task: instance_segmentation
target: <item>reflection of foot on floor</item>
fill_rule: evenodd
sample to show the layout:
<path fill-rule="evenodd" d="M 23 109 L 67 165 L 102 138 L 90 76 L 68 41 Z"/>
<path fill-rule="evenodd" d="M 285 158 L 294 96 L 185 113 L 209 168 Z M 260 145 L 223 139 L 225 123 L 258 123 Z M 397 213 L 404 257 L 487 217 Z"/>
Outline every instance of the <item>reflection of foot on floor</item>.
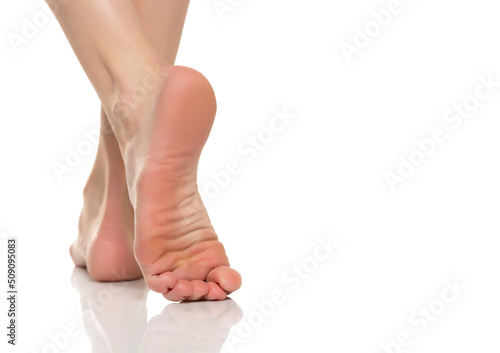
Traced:
<path fill-rule="evenodd" d="M 177 353 L 219 353 L 228 335 L 230 328 L 241 320 L 243 313 L 240 307 L 230 298 L 223 301 L 209 302 L 179 303 L 169 304 L 160 315 L 153 317 L 150 321 L 141 346 L 140 353 L 158 353 L 162 352 Z"/>
<path fill-rule="evenodd" d="M 80 293 L 82 310 L 85 329 L 91 341 L 92 352 L 97 353 L 137 353 L 147 325 L 147 311 L 145 303 L 146 297 L 149 290 L 142 279 L 134 281 L 109 283 L 96 282 L 91 278 L 86 270 L 81 268 L 75 268 L 72 277 L 72 283 L 75 289 Z"/>

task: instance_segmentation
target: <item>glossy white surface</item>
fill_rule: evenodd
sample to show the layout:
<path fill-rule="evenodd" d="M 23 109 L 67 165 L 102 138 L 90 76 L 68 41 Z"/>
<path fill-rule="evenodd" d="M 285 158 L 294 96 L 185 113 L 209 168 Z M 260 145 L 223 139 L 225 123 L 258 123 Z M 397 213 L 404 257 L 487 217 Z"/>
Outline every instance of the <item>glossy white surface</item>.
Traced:
<path fill-rule="evenodd" d="M 388 8 L 385 1 L 243 1 L 221 22 L 210 1 L 193 1 L 177 63 L 197 68 L 211 80 L 219 101 L 218 117 L 200 163 L 199 177 L 213 222 L 234 266 L 243 274 L 243 288 L 223 303 L 170 304 L 161 295 L 147 294 L 141 281 L 126 284 L 93 284 L 81 269 L 74 272 L 67 248 L 76 235 L 82 189 L 93 162 L 95 147 L 60 180 L 52 168 L 54 162 L 64 163 L 68 152 L 87 140 L 84 133 L 98 127 L 98 101 L 54 18 L 15 52 L 6 35 L 20 32 L 24 17 L 31 18 L 40 10 L 36 1 L 3 4 L 0 19 L 2 30 L 0 84 L 0 232 L 19 238 L 19 324 L 17 353 L 70 353 L 147 352 L 364 352 L 369 353 L 400 352 L 498 352 L 500 282 L 499 278 L 500 150 L 500 52 L 498 10 L 495 1 L 401 1 L 403 10 L 348 63 L 340 48 L 341 42 L 352 43 L 358 27 L 363 29 L 373 18 L 370 12 Z M 383 174 L 397 171 L 400 156 L 407 160 L 418 147 L 415 141 L 430 138 L 435 129 L 442 129 L 447 137 L 392 193 Z M 242 172 L 210 193 L 214 173 L 222 171 L 232 159 L 240 163 Z M 284 107 L 295 117 L 268 141 L 265 136 L 274 116 L 282 114 Z M 0 289 L 5 288 L 5 242 L 0 254 Z M 465 118 L 447 112 L 458 104 L 472 107 Z M 266 141 L 260 150 L 249 147 L 248 137 L 260 135 Z M 0 326 L 7 322 L 5 300 L 0 301 Z M 338 246 L 317 248 L 329 238 Z M 494 83 L 476 90 L 489 76 Z"/>

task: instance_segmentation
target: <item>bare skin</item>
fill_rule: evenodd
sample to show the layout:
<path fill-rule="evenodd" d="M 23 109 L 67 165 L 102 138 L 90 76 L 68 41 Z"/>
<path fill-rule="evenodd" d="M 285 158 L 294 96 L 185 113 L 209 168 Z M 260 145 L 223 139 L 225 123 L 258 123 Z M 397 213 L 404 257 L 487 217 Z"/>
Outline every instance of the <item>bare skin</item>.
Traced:
<path fill-rule="evenodd" d="M 110 130 L 105 113 L 102 110 L 101 115 L 102 124 L 99 144 L 96 159 L 83 193 L 84 203 L 79 222 L 79 232 L 78 237 L 70 247 L 70 253 L 75 264 L 80 267 L 86 267 L 93 278 L 102 281 L 115 281 L 136 279 L 142 275 L 133 252 L 134 232 L 134 211 L 129 198 L 126 182 L 125 170 L 118 144 L 114 135 Z"/>
<path fill-rule="evenodd" d="M 219 241 L 197 191 L 196 172 L 198 161 L 212 125 L 216 108 L 215 98 L 211 87 L 205 77 L 195 70 L 171 65 L 167 60 L 174 61 L 176 51 L 152 47 L 147 37 L 148 32 L 152 43 L 163 43 L 151 36 L 163 25 L 146 20 L 154 14 L 161 20 L 157 6 L 160 2 L 152 0 L 140 10 L 141 3 L 128 0 L 108 0 L 104 2 L 90 2 L 83 0 L 73 0 L 54 12 L 101 100 L 103 111 L 103 120 L 108 119 L 117 143 L 113 144 L 113 137 L 101 135 L 101 145 L 98 157 L 85 191 L 85 204 L 80 223 L 80 236 L 71 249 L 76 265 L 86 266 L 93 278 L 100 280 L 120 280 L 136 278 L 142 274 L 150 288 L 171 300 L 220 300 L 241 286 L 241 276 L 230 267 L 224 248 Z M 127 221 L 131 213 L 135 213 L 135 239 Z M 183 4 L 187 10 L 187 1 L 171 0 L 160 3 Z M 171 21 L 168 25 L 177 28 L 178 39 L 182 30 Z M 127 189 L 131 202 L 131 207 L 125 202 Z M 116 158 L 118 150 L 124 162 Z M 133 253 L 137 262 L 131 261 Z M 151 23 L 150 28 L 142 23 Z"/>
<path fill-rule="evenodd" d="M 135 279 L 143 275 L 133 253 L 134 225 L 134 211 L 129 198 L 123 161 L 116 138 L 112 130 L 107 115 L 101 107 L 101 120 L 100 139 L 95 163 L 92 170 L 83 193 L 84 203 L 79 224 L 79 235 L 70 248 L 70 253 L 75 264 L 80 267 L 86 267 L 93 278 L 102 281 L 115 281 Z M 185 18 L 190 1 L 168 0 L 134 0 L 134 5 L 145 36 L 154 49 L 166 63 L 174 65 L 181 38 Z"/>

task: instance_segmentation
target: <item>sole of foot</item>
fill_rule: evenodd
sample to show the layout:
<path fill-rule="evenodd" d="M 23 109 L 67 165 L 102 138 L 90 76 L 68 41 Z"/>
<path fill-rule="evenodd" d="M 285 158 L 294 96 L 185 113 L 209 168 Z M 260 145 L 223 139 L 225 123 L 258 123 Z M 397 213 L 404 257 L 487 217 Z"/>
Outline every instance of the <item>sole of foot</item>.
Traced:
<path fill-rule="evenodd" d="M 221 300 L 241 286 L 241 275 L 231 268 L 223 246 L 213 228 L 197 188 L 197 166 L 203 148 L 211 130 L 216 110 L 216 101 L 211 85 L 205 77 L 197 71 L 186 67 L 165 65 L 161 68 L 162 78 L 156 89 L 138 104 L 130 93 L 119 98 L 120 113 L 124 111 L 122 106 L 140 106 L 124 116 L 114 115 L 113 128 L 121 149 L 127 175 L 128 190 L 135 212 L 135 233 L 134 252 L 147 284 L 151 290 L 161 293 L 171 301 L 190 300 Z"/>

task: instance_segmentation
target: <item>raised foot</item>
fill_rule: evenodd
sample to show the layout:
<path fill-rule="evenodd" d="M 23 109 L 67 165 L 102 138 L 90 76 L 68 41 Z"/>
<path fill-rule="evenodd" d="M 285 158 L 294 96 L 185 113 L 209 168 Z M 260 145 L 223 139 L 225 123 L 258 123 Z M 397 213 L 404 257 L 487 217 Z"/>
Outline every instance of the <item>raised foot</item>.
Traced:
<path fill-rule="evenodd" d="M 189 68 L 167 66 L 162 84 L 151 98 L 144 100 L 138 111 L 151 113 L 134 118 L 133 113 L 127 119 L 129 126 L 133 126 L 133 139 L 129 138 L 131 129 L 121 137 L 117 134 L 119 145 L 127 151 L 124 155 L 129 191 L 135 210 L 135 235 L 134 252 L 147 284 L 153 291 L 161 293 L 171 301 L 190 300 L 221 300 L 241 286 L 241 275 L 230 267 L 223 245 L 219 242 L 197 189 L 197 168 L 200 155 L 213 123 L 216 107 L 215 97 L 211 86 L 203 75 Z"/>

